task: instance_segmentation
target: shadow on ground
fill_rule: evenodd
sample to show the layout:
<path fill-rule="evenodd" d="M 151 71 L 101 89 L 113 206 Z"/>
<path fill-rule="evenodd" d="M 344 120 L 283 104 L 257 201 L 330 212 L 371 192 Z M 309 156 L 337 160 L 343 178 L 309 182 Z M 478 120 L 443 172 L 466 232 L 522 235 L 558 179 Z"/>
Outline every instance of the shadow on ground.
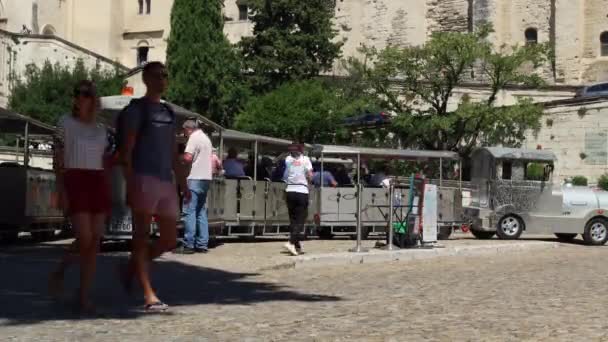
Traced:
<path fill-rule="evenodd" d="M 301 301 L 305 302 L 326 301 L 340 301 L 339 297 L 305 293 L 294 291 L 283 285 L 261 281 L 255 273 L 236 273 L 215 269 L 199 267 L 175 261 L 161 260 L 153 264 L 152 269 L 153 282 L 161 299 L 173 307 L 171 313 L 179 313 L 181 306 L 213 304 L 228 305 L 238 304 L 243 305 L 261 302 L 276 301 Z M 53 301 L 47 294 L 48 274 L 58 261 L 62 252 L 61 246 L 42 245 L 0 247 L 0 302 L 2 306 L 0 310 L 0 325 L 18 325 L 57 320 L 76 320 L 82 318 L 74 313 L 72 299 L 67 299 L 60 302 Z M 136 290 L 134 296 L 128 296 L 121 287 L 116 275 L 116 266 L 120 263 L 126 261 L 126 253 L 110 253 L 99 256 L 95 288 L 92 295 L 100 313 L 99 318 L 122 319 L 135 319 L 146 314 L 141 311 L 142 300 L 140 292 Z M 70 295 L 75 293 L 78 283 L 78 271 L 76 265 L 66 274 L 65 292 Z"/>

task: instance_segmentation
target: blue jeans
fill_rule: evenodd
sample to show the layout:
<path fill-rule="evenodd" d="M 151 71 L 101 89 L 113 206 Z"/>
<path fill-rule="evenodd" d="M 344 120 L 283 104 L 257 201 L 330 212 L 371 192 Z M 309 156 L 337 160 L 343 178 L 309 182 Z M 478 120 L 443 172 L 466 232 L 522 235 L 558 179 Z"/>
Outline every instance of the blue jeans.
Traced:
<path fill-rule="evenodd" d="M 186 248 L 199 248 L 206 249 L 208 246 L 209 234 L 208 225 L 207 210 L 205 207 L 207 195 L 210 184 L 210 180 L 188 180 L 187 182 L 188 188 L 191 194 L 191 199 L 189 203 L 184 203 L 183 209 L 185 215 L 184 219 L 185 227 L 183 243 Z M 198 227 L 198 235 L 197 232 L 197 225 Z"/>

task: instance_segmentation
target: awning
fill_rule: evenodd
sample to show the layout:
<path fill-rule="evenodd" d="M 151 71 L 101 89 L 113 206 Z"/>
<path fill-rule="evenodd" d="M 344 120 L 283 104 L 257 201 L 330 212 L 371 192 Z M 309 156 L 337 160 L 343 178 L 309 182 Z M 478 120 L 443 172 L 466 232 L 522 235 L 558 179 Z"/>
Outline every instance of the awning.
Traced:
<path fill-rule="evenodd" d="M 46 124 L 30 117 L 20 114 L 11 111 L 0 107 L 0 132 L 11 134 L 24 134 L 26 123 L 29 123 L 28 132 L 29 134 L 42 135 L 52 135 L 57 130 L 54 126 Z"/>

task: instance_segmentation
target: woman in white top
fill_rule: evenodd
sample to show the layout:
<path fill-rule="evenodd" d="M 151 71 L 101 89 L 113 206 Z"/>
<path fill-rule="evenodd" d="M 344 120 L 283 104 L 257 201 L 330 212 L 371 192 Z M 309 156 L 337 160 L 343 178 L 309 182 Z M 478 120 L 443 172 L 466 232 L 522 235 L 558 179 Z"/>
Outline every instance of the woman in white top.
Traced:
<path fill-rule="evenodd" d="M 290 155 L 286 157 L 284 179 L 287 183 L 286 196 L 290 220 L 290 241 L 284 246 L 290 254 L 296 256 L 302 253 L 302 249 L 300 241 L 300 233 L 303 229 L 307 214 L 309 199 L 309 184 L 312 178 L 313 167 L 309 158 L 303 155 L 303 145 L 295 144 L 291 144 L 289 148 Z"/>
<path fill-rule="evenodd" d="M 95 273 L 97 252 L 106 217 L 110 211 L 110 193 L 108 181 L 104 167 L 108 142 L 106 129 L 95 121 L 98 107 L 98 100 L 94 83 L 86 80 L 78 83 L 74 90 L 72 113 L 64 116 L 59 120 L 55 142 L 55 165 L 58 188 L 63 205 L 70 218 L 76 235 L 76 239 L 70 251 L 67 251 L 57 270 L 51 274 L 50 283 L 51 292 L 55 295 L 59 295 L 62 289 L 64 274 L 68 265 L 78 259 L 81 268 L 80 273 L 79 306 L 81 311 L 90 313 L 95 309 L 87 296 Z"/>

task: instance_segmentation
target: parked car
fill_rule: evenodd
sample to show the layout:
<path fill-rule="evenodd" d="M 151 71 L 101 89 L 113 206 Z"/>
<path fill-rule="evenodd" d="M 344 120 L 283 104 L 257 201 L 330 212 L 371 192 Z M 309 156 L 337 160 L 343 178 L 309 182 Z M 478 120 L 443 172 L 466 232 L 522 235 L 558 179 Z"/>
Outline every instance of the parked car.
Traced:
<path fill-rule="evenodd" d="M 608 96 L 608 82 L 602 82 L 604 83 L 599 83 L 587 86 L 584 87 L 578 90 L 575 96 L 576 97 L 587 97 L 604 96 Z"/>
<path fill-rule="evenodd" d="M 391 115 L 387 113 L 383 112 L 377 113 L 366 112 L 363 114 L 359 115 L 345 118 L 342 123 L 346 126 L 374 126 L 390 124 L 391 120 Z"/>

